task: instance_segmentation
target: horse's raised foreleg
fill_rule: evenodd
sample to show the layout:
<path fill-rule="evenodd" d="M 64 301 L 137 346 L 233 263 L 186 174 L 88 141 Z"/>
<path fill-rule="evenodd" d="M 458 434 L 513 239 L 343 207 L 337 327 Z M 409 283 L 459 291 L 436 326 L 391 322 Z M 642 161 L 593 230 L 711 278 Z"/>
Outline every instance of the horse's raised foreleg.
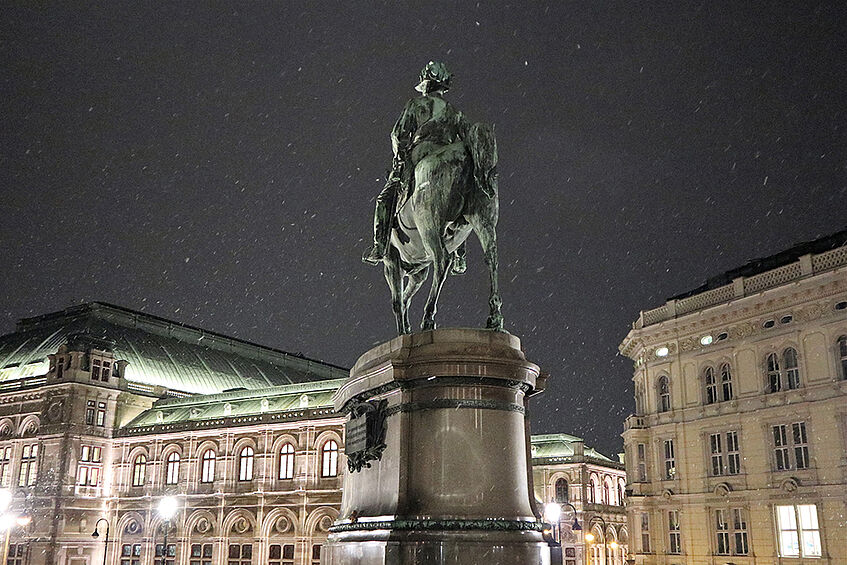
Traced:
<path fill-rule="evenodd" d="M 402 274 L 400 266 L 400 260 L 398 251 L 392 247 L 383 261 L 384 265 L 384 275 L 391 293 L 392 305 L 393 310 L 396 320 L 398 335 L 403 335 L 406 333 L 411 333 L 407 316 L 404 306 L 402 287 Z"/>
<path fill-rule="evenodd" d="M 437 302 L 442 288 L 450 269 L 452 261 L 452 255 L 448 253 L 442 241 L 436 237 L 431 237 L 424 240 L 424 244 L 433 258 L 433 277 L 430 292 L 424 310 L 424 315 L 421 326 L 422 330 L 432 330 L 436 329 L 435 317 L 437 309 Z"/>
<path fill-rule="evenodd" d="M 504 322 L 501 310 L 501 299 L 499 294 L 498 281 L 498 259 L 495 227 L 490 223 L 484 221 L 475 224 L 474 228 L 482 247 L 484 256 L 484 260 L 489 269 L 490 281 L 490 291 L 489 304 L 490 312 L 487 321 L 486 328 L 501 331 L 503 330 Z"/>

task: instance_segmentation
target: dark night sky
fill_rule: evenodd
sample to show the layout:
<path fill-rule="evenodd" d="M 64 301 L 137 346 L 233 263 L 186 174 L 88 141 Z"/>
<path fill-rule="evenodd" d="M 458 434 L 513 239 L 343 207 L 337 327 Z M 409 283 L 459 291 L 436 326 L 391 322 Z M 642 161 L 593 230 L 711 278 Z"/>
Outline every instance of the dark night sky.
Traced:
<path fill-rule="evenodd" d="M 5 332 L 20 317 L 55 311 L 81 301 L 104 300 L 347 366 L 366 349 L 393 336 L 393 320 L 381 270 L 359 263 L 370 232 L 373 201 L 391 157 L 388 133 L 428 59 L 443 59 L 456 75 L 449 98 L 472 119 L 496 122 L 500 154 L 501 219 L 499 226 L 504 307 L 508 330 L 522 338 L 529 357 L 554 375 L 549 389 L 534 405 L 533 432 L 573 432 L 610 454 L 619 450 L 622 419 L 632 410 L 631 365 L 616 349 L 639 312 L 745 261 L 845 227 L 847 223 L 847 83 L 845 10 L 837 3 L 788 2 L 604 3 L 486 5 L 394 3 L 275 3 L 209 8 L 207 3 L 107 3 L 98 7 L 75 2 L 62 5 L 7 4 L 0 8 L 0 297 L 0 321 Z M 472 241 L 469 274 L 447 280 L 439 314 L 440 325 L 481 325 L 486 315 L 487 282 L 477 245 Z"/>

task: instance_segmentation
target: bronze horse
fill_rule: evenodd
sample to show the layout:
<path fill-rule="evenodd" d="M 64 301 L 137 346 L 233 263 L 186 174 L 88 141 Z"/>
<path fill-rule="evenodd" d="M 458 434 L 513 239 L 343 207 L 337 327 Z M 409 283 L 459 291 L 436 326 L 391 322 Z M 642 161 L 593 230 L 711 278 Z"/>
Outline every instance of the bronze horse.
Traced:
<path fill-rule="evenodd" d="M 471 126 L 465 139 L 440 148 L 420 160 L 414 167 L 414 190 L 398 210 L 392 225 L 389 248 L 383 260 L 385 277 L 391 292 L 393 309 L 399 335 L 411 333 L 408 311 L 411 300 L 426 280 L 432 265 L 433 276 L 421 326 L 423 330 L 436 329 L 435 318 L 438 298 L 444 283 L 451 270 L 454 253 L 473 231 L 480 242 L 490 278 L 489 314 L 486 328 L 503 331 L 503 320 L 498 284 L 498 261 L 496 235 L 499 207 L 496 166 L 497 150 L 493 127 L 479 123 Z"/>

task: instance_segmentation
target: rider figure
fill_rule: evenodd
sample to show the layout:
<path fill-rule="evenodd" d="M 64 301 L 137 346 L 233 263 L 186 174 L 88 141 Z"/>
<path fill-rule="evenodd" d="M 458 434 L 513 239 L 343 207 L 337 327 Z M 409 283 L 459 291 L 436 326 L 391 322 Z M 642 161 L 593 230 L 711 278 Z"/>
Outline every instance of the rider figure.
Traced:
<path fill-rule="evenodd" d="M 420 73 L 420 81 L 416 88 L 422 95 L 412 99 L 407 104 L 392 131 L 393 165 L 385 185 L 376 201 L 374 224 L 374 245 L 363 255 L 363 261 L 374 265 L 380 263 L 386 254 L 392 221 L 402 198 L 407 198 L 411 195 L 415 181 L 414 172 L 416 164 L 436 150 L 460 140 L 465 140 L 469 124 L 461 113 L 456 110 L 442 97 L 449 87 L 452 76 L 443 63 L 430 61 Z M 452 271 L 456 274 L 462 274 L 466 268 L 464 242 L 454 254 Z"/>

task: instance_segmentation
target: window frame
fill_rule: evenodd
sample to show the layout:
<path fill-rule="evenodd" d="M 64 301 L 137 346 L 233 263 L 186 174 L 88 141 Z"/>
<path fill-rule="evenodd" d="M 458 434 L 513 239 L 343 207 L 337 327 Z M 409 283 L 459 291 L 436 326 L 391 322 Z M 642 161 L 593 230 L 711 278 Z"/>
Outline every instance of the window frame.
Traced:
<path fill-rule="evenodd" d="M 201 453 L 200 462 L 200 478 L 199 482 L 202 484 L 211 484 L 215 482 L 216 464 L 216 448 L 208 447 Z"/>
<path fill-rule="evenodd" d="M 278 471 L 277 478 L 280 480 L 292 480 L 294 477 L 294 467 L 296 454 L 296 450 L 291 442 L 285 442 L 280 448 L 278 454 Z"/>
<path fill-rule="evenodd" d="M 778 556 L 784 558 L 821 558 L 823 554 L 823 548 L 820 521 L 817 510 L 817 504 L 774 504 L 774 514 L 777 537 L 776 541 Z M 785 533 L 793 533 L 798 553 L 785 553 Z M 805 527 L 801 508 L 813 508 L 810 517 L 814 518 L 814 527 Z M 805 534 L 811 534 L 818 552 L 806 554 L 806 543 L 807 539 Z M 786 510 L 785 515 L 793 523 L 793 527 L 784 527 L 782 511 L 780 509 L 791 509 L 790 515 Z"/>
<path fill-rule="evenodd" d="M 175 485 L 179 483 L 179 473 L 181 458 L 179 452 L 174 450 L 167 455 L 165 465 L 165 476 L 164 485 Z"/>
<path fill-rule="evenodd" d="M 334 439 L 329 439 L 321 444 L 321 454 L 320 477 L 323 478 L 330 478 L 338 476 L 338 468 L 339 446 L 338 442 Z"/>
<path fill-rule="evenodd" d="M 246 445 L 241 448 L 238 454 L 238 482 L 248 482 L 253 480 L 254 462 L 255 451 L 252 446 Z"/>
<path fill-rule="evenodd" d="M 146 481 L 146 476 L 148 457 L 143 453 L 139 453 L 132 459 L 131 474 L 131 487 L 143 487 Z"/>
<path fill-rule="evenodd" d="M 671 412 L 672 404 L 670 388 L 670 380 L 668 376 L 663 374 L 657 380 L 656 388 L 657 390 L 657 409 L 659 413 Z"/>

